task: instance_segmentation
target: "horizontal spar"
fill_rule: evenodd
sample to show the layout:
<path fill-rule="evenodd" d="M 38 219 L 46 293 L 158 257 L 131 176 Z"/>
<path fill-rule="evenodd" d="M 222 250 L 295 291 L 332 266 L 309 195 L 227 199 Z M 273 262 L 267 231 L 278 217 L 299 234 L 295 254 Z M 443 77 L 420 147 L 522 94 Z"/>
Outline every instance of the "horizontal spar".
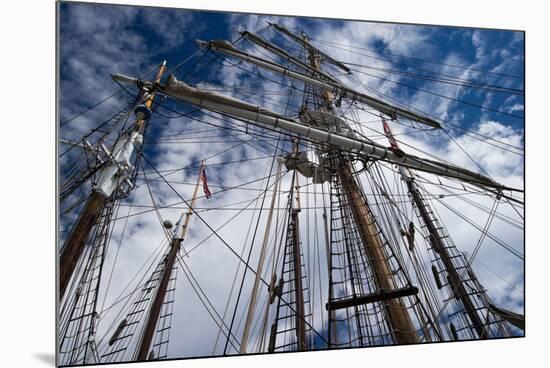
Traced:
<path fill-rule="evenodd" d="M 329 81 L 324 81 L 317 78 L 293 71 L 281 65 L 249 54 L 236 49 L 228 42 L 223 40 L 217 40 L 208 42 L 199 40 L 196 42 L 200 45 L 225 54 L 251 63 L 260 67 L 274 72 L 303 82 L 309 85 L 326 90 L 340 96 L 354 100 L 367 105 L 391 117 L 398 116 L 416 121 L 438 129 L 442 127 L 437 121 L 415 113 L 396 106 L 391 105 L 383 101 L 354 90 L 342 84 Z"/>
<path fill-rule="evenodd" d="M 328 310 L 336 310 L 372 303 L 386 301 L 392 299 L 415 295 L 418 293 L 418 288 L 413 286 L 391 290 L 381 290 L 377 292 L 370 294 L 332 301 L 328 303 L 326 303 L 325 308 Z"/>
<path fill-rule="evenodd" d="M 457 179 L 485 187 L 500 189 L 509 189 L 487 177 L 463 168 L 421 158 L 407 154 L 397 153 L 388 148 L 373 142 L 345 136 L 305 125 L 298 121 L 278 114 L 267 109 L 230 97 L 192 87 L 178 80 L 172 74 L 165 85 L 158 86 L 159 92 L 170 97 L 213 111 L 225 114 L 235 118 L 246 120 L 260 127 L 279 128 L 346 151 L 352 151 L 372 159 L 381 160 L 420 171 Z M 151 85 L 151 82 L 143 81 L 117 74 L 112 76 L 115 80 L 122 81 L 136 85 Z"/>

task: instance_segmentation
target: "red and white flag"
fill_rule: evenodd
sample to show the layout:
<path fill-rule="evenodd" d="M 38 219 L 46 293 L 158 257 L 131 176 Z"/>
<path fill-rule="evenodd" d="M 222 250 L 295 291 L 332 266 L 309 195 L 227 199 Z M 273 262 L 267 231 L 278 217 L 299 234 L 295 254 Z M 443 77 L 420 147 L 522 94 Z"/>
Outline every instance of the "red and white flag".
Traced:
<path fill-rule="evenodd" d="M 203 167 L 200 177 L 201 178 L 203 185 L 203 190 L 206 198 L 209 199 L 210 199 L 212 195 L 208 187 L 207 178 L 205 173 L 205 169 Z"/>
<path fill-rule="evenodd" d="M 388 125 L 386 120 L 381 116 L 382 119 L 384 132 L 390 144 L 391 148 L 398 150 L 399 150 L 399 147 Z"/>

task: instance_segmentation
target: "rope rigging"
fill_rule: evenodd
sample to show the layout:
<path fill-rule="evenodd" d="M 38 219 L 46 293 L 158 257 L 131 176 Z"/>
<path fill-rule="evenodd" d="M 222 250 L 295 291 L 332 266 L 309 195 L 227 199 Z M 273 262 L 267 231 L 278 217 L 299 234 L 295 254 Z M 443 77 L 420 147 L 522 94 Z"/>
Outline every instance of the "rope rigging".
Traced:
<path fill-rule="evenodd" d="M 517 79 L 523 79 L 523 76 L 516 75 L 504 73 L 495 72 L 487 70 L 477 69 L 479 68 L 473 68 L 469 66 L 464 66 L 456 65 L 434 61 L 408 56 L 399 55 L 392 53 L 384 52 L 384 53 L 403 58 L 416 60 L 429 63 L 442 65 L 460 69 L 471 70 L 477 72 L 498 75 L 512 78 Z M 335 46 L 344 46 L 353 49 L 365 50 L 370 51 L 375 51 L 368 48 L 356 46 L 346 45 L 336 43 L 331 41 L 322 40 L 314 39 L 312 40 L 329 45 L 328 44 Z M 361 54 L 364 56 L 368 56 L 367 54 Z"/>

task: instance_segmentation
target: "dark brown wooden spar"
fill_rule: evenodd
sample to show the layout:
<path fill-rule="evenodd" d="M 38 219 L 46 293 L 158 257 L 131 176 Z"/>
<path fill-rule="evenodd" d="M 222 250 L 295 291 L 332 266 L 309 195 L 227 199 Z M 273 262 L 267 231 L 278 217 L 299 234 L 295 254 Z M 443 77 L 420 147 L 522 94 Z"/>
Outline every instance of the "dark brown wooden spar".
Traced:
<path fill-rule="evenodd" d="M 60 256 L 60 278 L 59 282 L 60 288 L 60 292 L 59 299 L 63 298 L 77 264 L 85 248 L 85 245 L 91 231 L 104 208 L 108 197 L 103 192 L 93 189 L 80 215 L 69 236 L 66 240 Z M 159 83 L 166 69 L 166 64 L 164 61 L 159 69 L 154 83 Z M 136 124 L 141 134 L 147 121 L 143 119 L 138 119 Z M 152 92 L 145 104 L 148 108 L 151 108 L 155 95 Z"/>
<path fill-rule="evenodd" d="M 418 293 L 418 287 L 410 286 L 406 287 L 387 291 L 383 290 L 379 290 L 378 292 L 347 299 L 342 299 L 334 301 L 327 305 L 327 310 L 330 304 L 330 309 L 333 311 L 346 308 L 352 307 L 357 305 L 366 304 L 377 302 L 386 301 L 391 299 L 415 295 Z"/>

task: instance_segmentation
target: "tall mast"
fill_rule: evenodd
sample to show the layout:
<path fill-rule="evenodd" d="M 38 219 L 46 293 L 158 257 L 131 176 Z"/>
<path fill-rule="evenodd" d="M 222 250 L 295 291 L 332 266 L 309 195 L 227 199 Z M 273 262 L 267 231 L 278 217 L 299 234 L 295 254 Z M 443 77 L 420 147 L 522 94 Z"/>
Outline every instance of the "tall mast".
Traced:
<path fill-rule="evenodd" d="M 337 172 L 341 180 L 345 195 L 351 208 L 354 220 L 359 229 L 360 236 L 371 267 L 375 276 L 374 280 L 381 295 L 377 299 L 383 300 L 384 309 L 390 326 L 394 334 L 397 343 L 417 343 L 418 339 L 410 317 L 399 297 L 400 294 L 396 288 L 384 249 L 383 243 L 381 239 L 369 206 L 361 192 L 360 188 L 352 173 L 352 167 L 350 161 L 344 157 L 339 157 L 336 163 L 338 167 Z M 308 47 L 308 54 L 311 65 L 316 71 L 321 71 L 320 62 L 312 47 Z M 333 113 L 332 102 L 334 97 L 330 91 L 323 90 L 323 102 L 326 110 Z M 349 306 L 360 304 L 359 297 L 349 301 Z M 307 36 L 303 35 L 305 44 L 309 44 Z M 329 312 L 332 310 L 329 302 Z"/>
<path fill-rule="evenodd" d="M 170 245 L 170 251 L 164 261 L 165 266 L 160 277 L 160 282 L 153 300 L 147 319 L 137 353 L 137 361 L 143 361 L 148 359 L 149 352 L 163 303 L 165 299 L 168 283 L 171 278 L 173 268 L 182 243 L 186 236 L 196 199 L 204 168 L 204 162 L 201 162 L 198 178 L 190 205 L 180 229 L 176 229 Z"/>
<path fill-rule="evenodd" d="M 293 241 L 294 288 L 295 295 L 296 311 L 295 322 L 298 348 L 301 352 L 307 350 L 305 318 L 304 297 L 303 293 L 301 253 L 299 222 L 299 213 L 301 210 L 298 174 L 296 170 L 294 171 L 295 179 L 296 200 L 296 204 L 292 206 L 291 213 L 291 221 Z M 294 142 L 294 153 L 297 154 L 299 145 L 298 138 Z"/>
<path fill-rule="evenodd" d="M 435 223 L 433 216 L 433 212 L 428 204 L 424 200 L 414 180 L 412 173 L 407 168 L 399 167 L 400 174 L 405 182 L 409 192 L 421 218 L 429 234 L 429 241 L 434 251 L 440 258 L 448 275 L 448 279 L 452 292 L 456 298 L 460 300 L 464 306 L 465 311 L 472 323 L 480 339 L 485 339 L 489 337 L 486 329 L 478 313 L 475 305 L 465 287 L 464 282 L 453 262 L 452 257 L 443 241 L 443 237 Z M 400 150 L 386 120 L 382 117 L 384 131 L 390 143 L 391 148 L 395 150 Z"/>
<path fill-rule="evenodd" d="M 78 262 L 84 250 L 86 242 L 93 227 L 98 219 L 104 208 L 107 200 L 112 194 L 117 192 L 121 183 L 119 182 L 112 185 L 119 173 L 119 154 L 124 152 L 133 151 L 135 146 L 139 145 L 146 123 L 148 119 L 143 114 L 136 111 L 137 119 L 136 125 L 137 129 L 135 133 L 116 143 L 111 149 L 111 162 L 102 169 L 99 176 L 101 182 L 94 188 L 69 236 L 65 242 L 60 258 L 60 300 L 64 295 L 66 290 Z M 158 84 L 166 69 L 166 60 L 161 65 L 154 82 Z M 146 100 L 145 105 L 150 111 L 155 95 L 153 91 L 149 96 L 144 93 Z"/>
<path fill-rule="evenodd" d="M 286 229 L 286 236 L 281 267 L 281 277 L 277 285 L 271 289 L 270 302 L 274 300 L 274 296 L 278 296 L 278 302 L 273 323 L 271 329 L 268 347 L 268 352 L 281 351 L 304 351 L 308 350 L 307 332 L 312 328 L 306 321 L 306 306 L 310 303 L 307 288 L 303 288 L 306 275 L 304 264 L 302 260 L 302 254 L 299 221 L 299 215 L 301 208 L 298 175 L 298 170 L 291 165 L 293 173 L 289 195 L 288 210 L 288 217 Z M 294 162 L 298 154 L 298 138 L 293 141 L 293 150 L 285 159 L 285 164 L 289 169 L 289 161 Z M 284 302 L 285 298 L 289 302 Z"/>

